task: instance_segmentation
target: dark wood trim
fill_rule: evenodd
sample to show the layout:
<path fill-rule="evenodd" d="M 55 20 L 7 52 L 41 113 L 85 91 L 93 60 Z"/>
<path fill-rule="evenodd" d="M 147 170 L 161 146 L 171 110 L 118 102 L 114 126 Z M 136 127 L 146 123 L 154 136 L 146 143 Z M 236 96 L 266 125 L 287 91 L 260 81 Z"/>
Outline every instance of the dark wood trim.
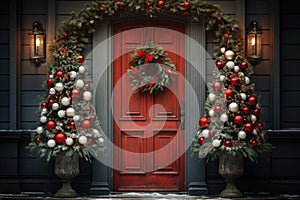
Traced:
<path fill-rule="evenodd" d="M 270 1 L 272 2 L 271 17 L 271 22 L 270 29 L 273 45 L 273 70 L 271 75 L 272 79 L 273 88 L 272 89 L 273 99 L 272 97 L 273 108 L 272 115 L 273 117 L 272 122 L 273 124 L 271 125 L 274 130 L 279 130 L 280 128 L 280 75 L 280 10 L 279 8 L 280 4 L 279 0 L 273 0 L 275 1 Z"/>
<path fill-rule="evenodd" d="M 236 19 L 238 20 L 238 24 L 240 28 L 241 32 L 241 35 L 244 41 L 245 41 L 246 27 L 245 21 L 246 15 L 246 11 L 245 0 L 236 0 L 235 5 L 236 3 Z"/>
<path fill-rule="evenodd" d="M 50 43 L 51 44 L 55 40 L 56 22 L 56 1 L 50 0 L 48 0 L 48 19 L 46 27 L 46 40 L 47 44 L 46 51 L 46 55 L 48 58 L 50 52 L 48 51 Z"/>

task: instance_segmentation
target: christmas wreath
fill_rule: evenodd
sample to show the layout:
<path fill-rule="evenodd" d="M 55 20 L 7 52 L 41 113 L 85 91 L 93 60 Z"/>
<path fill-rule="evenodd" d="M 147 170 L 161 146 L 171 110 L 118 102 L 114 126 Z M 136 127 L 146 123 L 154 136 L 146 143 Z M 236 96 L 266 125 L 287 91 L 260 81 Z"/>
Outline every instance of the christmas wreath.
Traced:
<path fill-rule="evenodd" d="M 167 53 L 163 49 L 163 48 L 158 46 L 152 47 L 154 45 L 148 45 L 148 44 L 144 46 L 136 49 L 134 54 L 132 55 L 132 59 L 129 63 L 129 67 L 128 72 L 132 80 L 131 86 L 132 86 L 134 91 L 137 92 L 139 91 L 144 92 L 149 91 L 151 95 L 154 91 L 160 90 L 164 90 L 164 87 L 168 85 L 173 78 L 176 73 L 176 69 L 174 64 L 170 62 L 171 59 L 167 57 Z"/>

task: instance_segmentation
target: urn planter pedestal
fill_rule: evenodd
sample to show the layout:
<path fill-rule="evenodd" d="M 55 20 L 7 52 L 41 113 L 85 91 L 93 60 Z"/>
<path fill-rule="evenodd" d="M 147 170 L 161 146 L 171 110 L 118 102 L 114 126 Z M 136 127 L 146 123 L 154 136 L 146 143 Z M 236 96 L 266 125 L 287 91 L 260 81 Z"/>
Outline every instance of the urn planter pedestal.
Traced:
<path fill-rule="evenodd" d="M 55 173 L 61 180 L 63 184 L 61 188 L 56 192 L 55 197 L 62 197 L 66 198 L 70 197 L 77 197 L 78 195 L 76 191 L 72 188 L 71 183 L 74 178 L 79 174 L 79 158 L 78 154 L 74 153 L 70 156 L 68 156 L 63 152 L 61 152 L 56 155 L 55 160 Z"/>
<path fill-rule="evenodd" d="M 241 197 L 243 196 L 241 192 L 236 188 L 236 180 L 242 175 L 244 171 L 243 166 L 244 168 L 243 161 L 243 156 L 240 154 L 235 155 L 237 156 L 233 156 L 227 153 L 220 153 L 219 156 L 219 174 L 224 178 L 227 183 L 227 185 L 225 189 L 221 192 L 219 196 L 221 197 L 228 198 L 236 198 Z"/>

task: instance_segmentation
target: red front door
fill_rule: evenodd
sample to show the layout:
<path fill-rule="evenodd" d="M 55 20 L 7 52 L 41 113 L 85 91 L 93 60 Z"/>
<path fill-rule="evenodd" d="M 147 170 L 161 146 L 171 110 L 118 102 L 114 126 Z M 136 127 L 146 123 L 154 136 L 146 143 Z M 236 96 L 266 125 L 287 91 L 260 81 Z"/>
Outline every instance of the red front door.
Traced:
<path fill-rule="evenodd" d="M 184 25 L 178 23 L 163 21 L 144 21 L 138 21 L 118 24 L 114 25 L 114 37 L 113 41 L 114 45 L 113 81 L 114 87 L 113 94 L 114 108 L 113 106 L 114 126 L 114 132 L 113 136 L 115 145 L 114 152 L 114 162 L 113 185 L 115 191 L 184 191 L 184 134 L 180 127 L 180 106 L 184 99 L 184 83 L 178 74 L 171 83 L 165 90 L 150 94 L 149 92 L 143 93 L 132 93 L 131 80 L 127 73 L 128 65 L 134 50 L 138 47 L 144 46 L 148 38 L 152 40 L 154 44 L 162 46 L 175 65 L 178 73 L 184 76 L 184 60 L 180 55 L 184 55 L 184 37 L 180 34 L 184 32 Z"/>

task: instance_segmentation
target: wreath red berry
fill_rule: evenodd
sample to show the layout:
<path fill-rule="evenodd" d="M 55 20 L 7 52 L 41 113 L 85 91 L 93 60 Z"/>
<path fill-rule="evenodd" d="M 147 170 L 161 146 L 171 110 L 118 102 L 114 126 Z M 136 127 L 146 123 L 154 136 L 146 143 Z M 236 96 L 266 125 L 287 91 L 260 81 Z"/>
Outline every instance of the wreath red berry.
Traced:
<path fill-rule="evenodd" d="M 129 63 L 129 67 L 128 72 L 130 77 L 132 81 L 131 85 L 133 90 L 136 92 L 145 92 L 149 91 L 152 95 L 153 91 L 161 90 L 163 91 L 165 86 L 167 86 L 173 79 L 173 77 L 176 73 L 176 69 L 174 64 L 170 62 L 172 60 L 167 57 L 167 53 L 163 49 L 162 47 L 158 46 L 152 47 L 152 45 L 145 45 L 145 46 L 137 48 L 132 56 L 132 60 Z"/>

